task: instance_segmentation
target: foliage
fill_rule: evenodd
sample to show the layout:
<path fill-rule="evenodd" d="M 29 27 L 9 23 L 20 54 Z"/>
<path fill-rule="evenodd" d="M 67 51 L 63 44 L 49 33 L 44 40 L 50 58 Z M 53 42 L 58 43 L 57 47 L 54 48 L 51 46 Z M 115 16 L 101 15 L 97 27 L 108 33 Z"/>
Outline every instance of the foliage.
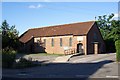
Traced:
<path fill-rule="evenodd" d="M 115 41 L 120 40 L 120 20 L 112 20 L 111 23 L 111 30 L 109 34 L 108 33 L 109 38 L 111 38 Z"/>
<path fill-rule="evenodd" d="M 106 51 L 109 53 L 117 51 L 115 49 L 115 47 L 114 40 L 112 39 L 107 39 L 106 41 L 105 39 Z"/>
<path fill-rule="evenodd" d="M 107 52 L 115 52 L 115 41 L 120 39 L 120 20 L 115 20 L 113 19 L 114 15 L 115 14 L 112 14 L 108 16 L 107 15 L 99 16 L 98 19 L 97 23 L 98 25 L 103 38 L 105 41 Z"/>
<path fill-rule="evenodd" d="M 2 23 L 0 30 L 0 33 L 2 33 L 2 47 L 3 49 L 8 48 L 12 48 L 16 50 L 17 49 L 19 45 L 18 34 L 19 32 L 15 29 L 15 25 L 11 26 L 10 27 L 6 20 L 5 19 Z"/>
<path fill-rule="evenodd" d="M 111 31 L 111 22 L 114 15 L 115 14 L 110 14 L 112 15 L 106 16 L 108 15 L 98 16 L 98 20 L 97 23 L 98 25 L 104 40 L 108 39 L 108 35 Z"/>
<path fill-rule="evenodd" d="M 112 14 L 108 16 L 107 15 L 99 16 L 98 19 L 97 23 L 98 25 L 104 40 L 111 39 L 113 39 L 115 41 L 120 39 L 120 20 L 113 20 L 114 14 Z"/>
<path fill-rule="evenodd" d="M 116 59 L 119 63 L 120 61 L 120 40 L 116 40 L 118 41 L 115 41 L 116 51 Z"/>
<path fill-rule="evenodd" d="M 12 67 L 12 66 L 15 61 L 16 53 L 17 52 L 11 49 L 8 49 L 4 50 L 3 48 L 2 53 L 2 67 L 4 68 L 8 68 Z"/>
<path fill-rule="evenodd" d="M 30 60 L 32 59 L 28 60 L 24 58 L 20 58 L 20 60 L 16 63 L 14 67 L 17 68 L 26 68 L 31 67 L 37 65 L 35 64 Z"/>
<path fill-rule="evenodd" d="M 15 29 L 15 25 L 11 26 L 10 27 L 6 20 L 5 19 L 2 23 L 1 27 L 0 28 L 0 34 L 2 34 L 2 61 L 3 65 L 1 65 L 5 68 L 9 68 L 12 67 L 12 66 L 15 61 L 16 55 L 16 50 L 18 49 L 20 42 L 19 44 L 18 35 L 19 32 Z"/>

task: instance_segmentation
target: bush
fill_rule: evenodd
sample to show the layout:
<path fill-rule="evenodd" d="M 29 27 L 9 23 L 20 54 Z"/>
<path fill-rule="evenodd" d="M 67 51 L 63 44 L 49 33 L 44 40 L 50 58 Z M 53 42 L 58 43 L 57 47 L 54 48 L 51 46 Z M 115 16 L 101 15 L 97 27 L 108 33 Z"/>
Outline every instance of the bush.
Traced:
<path fill-rule="evenodd" d="M 115 42 L 116 50 L 116 59 L 119 63 L 120 61 L 120 40 L 118 40 Z"/>
<path fill-rule="evenodd" d="M 20 58 L 20 60 L 16 63 L 14 67 L 17 68 L 26 68 L 31 67 L 36 65 L 34 64 L 33 63 L 31 60 L 28 60 L 24 58 Z"/>
<path fill-rule="evenodd" d="M 105 39 L 106 51 L 108 53 L 114 53 L 116 51 L 115 48 L 115 41 L 112 39 L 107 39 L 106 41 Z"/>
<path fill-rule="evenodd" d="M 6 50 L 3 49 L 2 52 L 2 67 L 4 68 L 8 68 L 12 67 L 13 63 L 15 62 L 16 55 L 16 51 L 10 49 Z"/>

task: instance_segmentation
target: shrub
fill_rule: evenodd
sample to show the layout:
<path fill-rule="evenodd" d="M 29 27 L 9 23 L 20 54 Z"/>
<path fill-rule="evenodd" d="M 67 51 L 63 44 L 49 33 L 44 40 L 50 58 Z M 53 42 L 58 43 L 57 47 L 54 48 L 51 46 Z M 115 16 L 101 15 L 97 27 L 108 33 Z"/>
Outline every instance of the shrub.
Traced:
<path fill-rule="evenodd" d="M 106 48 L 106 52 L 109 53 L 114 53 L 116 51 L 115 48 L 115 41 L 112 39 L 106 39 L 105 42 Z"/>
<path fill-rule="evenodd" d="M 120 61 L 120 40 L 118 40 L 115 42 L 116 50 L 116 59 L 119 63 Z"/>
<path fill-rule="evenodd" d="M 10 49 L 6 50 L 3 49 L 2 52 L 2 67 L 4 68 L 8 68 L 12 67 L 13 63 L 15 62 L 16 55 L 16 51 Z"/>
<path fill-rule="evenodd" d="M 32 64 L 34 63 L 30 60 L 28 60 L 24 58 L 20 58 L 20 60 L 16 63 L 14 67 L 17 68 L 25 68 L 35 66 L 35 64 Z"/>

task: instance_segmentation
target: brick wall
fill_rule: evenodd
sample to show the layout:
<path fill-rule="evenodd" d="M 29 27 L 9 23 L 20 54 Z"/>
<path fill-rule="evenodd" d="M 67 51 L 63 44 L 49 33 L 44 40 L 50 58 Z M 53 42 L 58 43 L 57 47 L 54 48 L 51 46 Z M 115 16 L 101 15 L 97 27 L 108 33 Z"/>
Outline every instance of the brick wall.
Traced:
<path fill-rule="evenodd" d="M 52 54 L 64 54 L 65 47 L 66 48 L 72 48 L 73 50 L 73 47 L 76 51 L 77 49 L 77 45 L 78 43 L 82 43 L 83 45 L 83 51 L 85 54 L 86 50 L 85 52 L 86 48 L 86 36 L 78 36 L 69 35 L 65 36 L 61 36 L 47 37 L 41 37 L 41 40 L 44 44 L 44 39 L 46 39 L 45 53 L 46 52 Z M 72 38 L 72 46 L 69 46 L 69 39 Z M 54 46 L 51 45 L 51 41 L 53 37 L 54 41 Z M 38 41 L 36 40 L 40 40 L 39 36 L 38 38 L 34 38 L 35 43 Z M 62 46 L 60 46 L 60 38 L 62 38 Z M 80 40 L 78 40 L 78 38 L 83 38 Z M 35 47 L 35 52 L 37 49 L 36 48 L 38 47 Z"/>
<path fill-rule="evenodd" d="M 100 33 L 100 32 L 98 27 L 95 23 L 88 33 L 87 38 L 87 53 L 94 53 L 94 47 L 95 49 L 94 44 L 94 42 L 98 42 L 98 52 L 100 53 L 105 52 L 105 44 Z"/>
<path fill-rule="evenodd" d="M 45 37 L 37 37 L 33 39 L 31 39 L 28 43 L 27 42 L 23 48 L 26 52 L 46 52 L 50 54 L 64 54 L 64 50 L 67 48 L 68 49 L 75 49 L 77 53 L 77 44 L 81 43 L 83 46 L 82 45 L 83 53 L 86 55 L 90 53 L 94 53 L 94 42 L 98 42 L 98 49 L 99 53 L 104 52 L 105 52 L 105 45 L 99 30 L 96 24 L 95 23 L 88 33 L 87 36 L 77 36 L 69 35 L 61 36 Z M 72 46 L 69 46 L 69 39 L 72 38 Z M 53 38 L 54 40 L 54 46 L 52 46 L 51 41 Z M 62 38 L 62 46 L 60 46 L 60 38 Z M 44 43 L 44 38 L 46 41 L 46 46 Z M 40 41 L 40 43 L 37 42 Z M 96 36 L 97 38 L 94 37 Z"/>

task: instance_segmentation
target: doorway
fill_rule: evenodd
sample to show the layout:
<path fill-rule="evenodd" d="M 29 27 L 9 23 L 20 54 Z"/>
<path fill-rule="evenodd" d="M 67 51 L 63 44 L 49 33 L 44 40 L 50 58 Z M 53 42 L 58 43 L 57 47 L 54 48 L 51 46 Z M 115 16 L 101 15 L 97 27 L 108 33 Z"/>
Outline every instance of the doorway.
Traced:
<path fill-rule="evenodd" d="M 97 41 L 95 44 L 94 42 L 94 54 L 98 54 L 99 52 L 99 46 Z"/>
<path fill-rule="evenodd" d="M 77 44 L 77 53 L 83 54 L 83 48 L 82 50 L 83 45 L 84 44 L 81 43 Z"/>

